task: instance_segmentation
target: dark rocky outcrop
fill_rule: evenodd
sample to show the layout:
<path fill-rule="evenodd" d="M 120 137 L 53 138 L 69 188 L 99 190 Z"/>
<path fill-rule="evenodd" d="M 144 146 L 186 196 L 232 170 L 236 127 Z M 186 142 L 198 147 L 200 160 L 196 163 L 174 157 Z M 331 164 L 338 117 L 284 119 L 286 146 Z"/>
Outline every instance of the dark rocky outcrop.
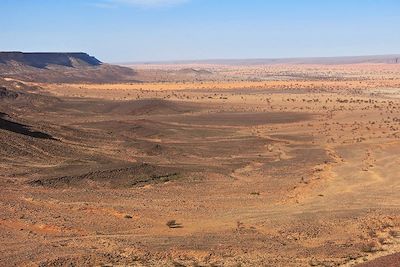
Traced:
<path fill-rule="evenodd" d="M 58 65 L 66 67 L 75 67 L 76 65 L 97 66 L 102 64 L 102 62 L 95 58 L 85 53 L 34 53 L 12 52 L 0 52 L 0 63 L 7 64 L 10 62 L 14 62 L 37 68 L 45 68 L 50 65 Z"/>
<path fill-rule="evenodd" d="M 85 53 L 34 53 L 12 52 L 0 52 L 0 77 L 6 78 L 10 78 L 22 81 L 37 82 L 63 83 L 74 82 L 121 82 L 126 81 L 135 82 L 135 72 L 130 68 L 114 65 L 102 63 L 100 60 Z"/>
<path fill-rule="evenodd" d="M 3 99 L 16 99 L 19 95 L 19 94 L 13 91 L 7 89 L 7 88 L 0 86 L 0 100 Z"/>

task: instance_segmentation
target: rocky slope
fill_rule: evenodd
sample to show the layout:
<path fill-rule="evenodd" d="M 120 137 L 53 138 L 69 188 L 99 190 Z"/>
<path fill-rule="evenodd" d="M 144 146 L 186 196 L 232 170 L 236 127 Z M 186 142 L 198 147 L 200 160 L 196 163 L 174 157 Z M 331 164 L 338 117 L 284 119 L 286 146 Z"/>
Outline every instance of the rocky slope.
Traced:
<path fill-rule="evenodd" d="M 134 81 L 135 72 L 129 68 L 106 64 L 95 58 L 85 53 L 34 53 L 12 52 L 0 52 L 0 77 L 17 79 L 26 81 L 45 82 L 98 82 Z"/>

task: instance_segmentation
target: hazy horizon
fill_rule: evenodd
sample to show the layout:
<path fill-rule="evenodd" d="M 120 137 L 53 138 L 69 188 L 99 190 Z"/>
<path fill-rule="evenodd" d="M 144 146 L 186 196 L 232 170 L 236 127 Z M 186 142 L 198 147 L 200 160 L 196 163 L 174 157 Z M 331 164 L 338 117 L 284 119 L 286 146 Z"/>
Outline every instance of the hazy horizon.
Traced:
<path fill-rule="evenodd" d="M 270 60 L 296 60 L 319 59 L 326 59 L 365 58 L 371 58 L 380 57 L 385 58 L 396 57 L 400 57 L 400 52 L 399 54 L 391 53 L 387 54 L 371 55 L 354 55 L 332 56 L 321 56 L 299 57 L 287 57 L 253 58 L 214 58 L 192 59 L 184 59 L 156 60 L 148 60 L 134 61 L 116 62 L 112 62 L 102 61 L 99 57 L 94 54 L 91 54 L 85 51 L 0 51 L 0 53 L 18 53 L 47 54 L 56 53 L 64 54 L 85 53 L 91 56 L 96 58 L 104 63 L 113 64 L 120 64 L 124 65 L 135 64 L 146 64 L 169 63 L 191 63 L 195 62 L 230 61 L 247 61 Z"/>
<path fill-rule="evenodd" d="M 218 59 L 259 59 L 356 56 L 400 54 L 400 35 L 396 29 L 400 22 L 399 10 L 400 2 L 391 0 L 375 1 L 348 0 L 328 1 L 305 0 L 301 1 L 287 0 L 270 2 L 258 0 L 247 1 L 209 0 L 111 0 L 59 1 L 39 0 L 34 2 L 26 0 L 18 1 L 3 0 L 0 5 L 3 11 L 0 21 L 4 26 L 0 51 L 86 52 L 105 62 L 113 63 L 209 60 Z"/>

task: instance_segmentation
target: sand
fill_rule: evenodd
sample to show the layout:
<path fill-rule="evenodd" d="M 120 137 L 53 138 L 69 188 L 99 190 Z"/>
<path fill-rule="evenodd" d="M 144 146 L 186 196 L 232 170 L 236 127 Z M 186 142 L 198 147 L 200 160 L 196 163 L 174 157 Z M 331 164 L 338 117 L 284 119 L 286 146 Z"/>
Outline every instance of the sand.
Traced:
<path fill-rule="evenodd" d="M 150 81 L 139 84 L 62 84 L 24 83 L 26 87 L 35 86 L 40 88 L 31 92 L 13 87 L 10 80 L 3 85 L 16 97 L 4 97 L 0 100 L 1 124 L 18 126 L 21 132 L 0 125 L 0 265 L 35 266 L 316 266 L 352 266 L 400 252 L 400 159 L 400 100 L 395 92 L 399 89 L 400 71 L 398 66 L 377 64 L 344 66 L 214 67 L 212 81 Z M 329 73 L 329 78 L 320 79 L 321 73 Z M 176 71 L 167 66 L 162 72 Z M 289 77 L 282 80 L 282 71 Z"/>

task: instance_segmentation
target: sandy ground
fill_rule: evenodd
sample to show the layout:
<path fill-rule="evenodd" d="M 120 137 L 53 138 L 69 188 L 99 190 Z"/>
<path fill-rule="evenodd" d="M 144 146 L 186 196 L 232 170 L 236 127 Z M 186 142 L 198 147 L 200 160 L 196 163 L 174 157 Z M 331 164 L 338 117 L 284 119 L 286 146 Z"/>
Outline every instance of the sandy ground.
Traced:
<path fill-rule="evenodd" d="M 0 266 L 309 266 L 351 266 L 378 259 L 373 266 L 387 266 L 387 258 L 379 258 L 400 252 L 400 111 L 398 67 L 386 66 L 348 66 L 305 69 L 301 79 L 275 79 L 271 81 L 215 81 L 178 83 L 174 81 L 136 84 L 30 84 L 43 88 L 15 97 L 6 93 L 1 100 L 0 146 Z M 264 77 L 265 67 L 242 67 L 240 74 L 246 69 L 246 76 Z M 329 80 L 316 78 L 316 73 L 330 73 Z M 21 90 L 9 80 L 7 86 L 17 92 Z M 284 67 L 267 71 L 280 75 Z M 302 71 L 298 66 L 292 66 L 290 73 Z M 240 70 L 228 68 L 225 72 L 234 73 Z M 394 254 L 388 258 L 392 263 L 397 259 Z"/>

